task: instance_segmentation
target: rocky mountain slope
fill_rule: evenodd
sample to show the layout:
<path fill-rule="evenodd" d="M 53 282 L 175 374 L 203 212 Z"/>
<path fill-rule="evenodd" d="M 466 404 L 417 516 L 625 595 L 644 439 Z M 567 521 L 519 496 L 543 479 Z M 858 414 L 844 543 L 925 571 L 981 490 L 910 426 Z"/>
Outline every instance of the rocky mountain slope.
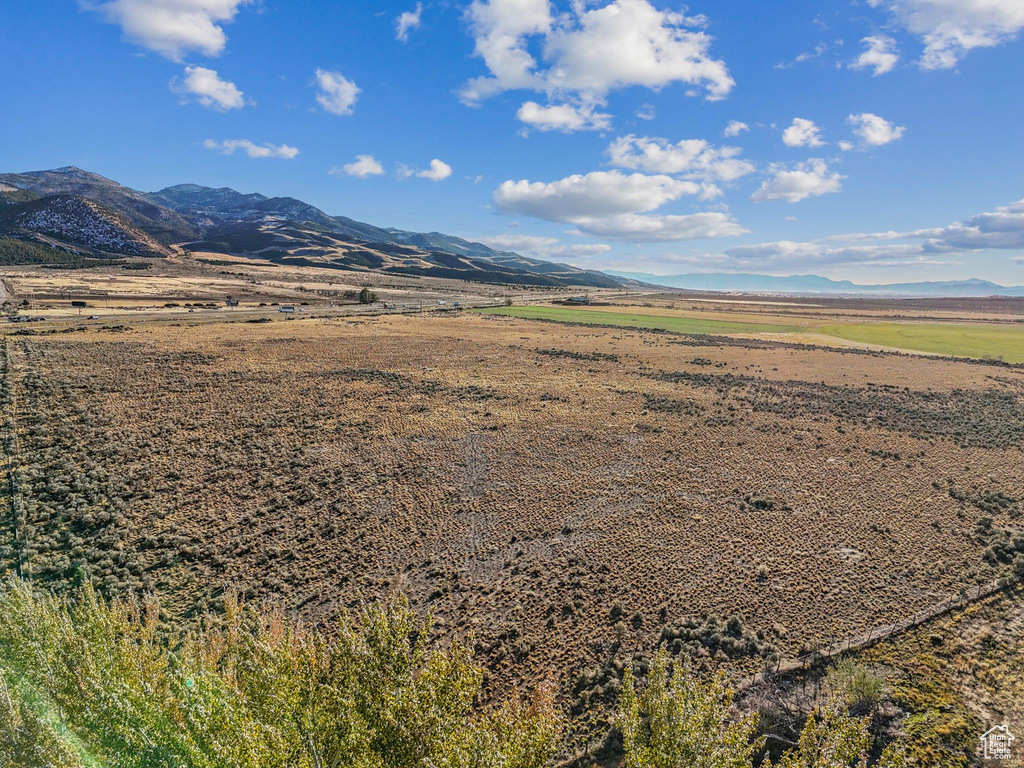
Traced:
<path fill-rule="evenodd" d="M 127 222 L 119 215 L 92 200 L 74 195 L 54 195 L 21 201 L 20 196 L 0 191 L 0 198 L 6 202 L 0 209 L 0 235 L 65 247 L 73 251 L 88 250 L 123 256 L 164 256 L 167 250 L 146 233 Z"/>
<path fill-rule="evenodd" d="M 162 245 L 167 245 L 197 238 L 199 230 L 173 210 L 155 202 L 145 193 L 125 187 L 100 175 L 85 171 L 73 166 L 53 170 L 0 175 L 0 184 L 30 191 L 42 196 L 73 195 L 91 200 L 123 218 L 128 224 L 142 231 Z"/>
<path fill-rule="evenodd" d="M 300 200 L 190 184 L 172 186 L 153 193 L 139 192 L 93 173 L 71 166 L 48 171 L 0 175 L 0 197 L 8 202 L 0 210 L 9 232 L 17 236 L 54 238 L 55 244 L 84 245 L 112 253 L 134 255 L 153 254 L 173 244 L 191 251 L 209 251 L 293 264 L 522 285 L 616 287 L 635 284 L 628 279 L 494 250 L 482 244 L 437 232 L 419 233 L 375 226 L 341 216 L 333 216 Z M 19 210 L 17 206 L 38 206 L 40 211 Z"/>

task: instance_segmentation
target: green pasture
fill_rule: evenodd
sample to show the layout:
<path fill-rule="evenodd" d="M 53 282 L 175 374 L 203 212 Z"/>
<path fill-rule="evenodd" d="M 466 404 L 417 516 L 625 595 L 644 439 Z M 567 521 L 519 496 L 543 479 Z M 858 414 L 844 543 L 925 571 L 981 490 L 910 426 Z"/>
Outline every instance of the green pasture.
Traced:
<path fill-rule="evenodd" d="M 813 329 L 817 332 L 852 341 L 909 350 L 974 358 L 992 358 L 1014 363 L 1024 362 L 1024 325 L 945 324 L 929 323 L 853 323 L 823 326 Z"/>
<path fill-rule="evenodd" d="M 911 351 L 975 358 L 1001 359 L 1013 363 L 1024 363 L 1024 324 L 997 325 L 993 324 L 893 323 L 889 322 L 836 324 L 799 326 L 764 323 L 737 322 L 685 317 L 612 312 L 570 307 L 522 306 L 490 308 L 475 311 L 482 313 L 541 320 L 657 330 L 689 334 L 738 335 L 777 333 L 819 334 L 856 342 Z"/>
<path fill-rule="evenodd" d="M 583 309 L 538 306 L 490 308 L 479 310 L 481 313 L 503 315 L 528 319 L 551 320 L 560 322 L 648 329 L 700 335 L 733 335 L 798 332 L 802 329 L 795 326 L 708 320 L 697 318 L 663 316 L 644 314 L 635 314 Z"/>

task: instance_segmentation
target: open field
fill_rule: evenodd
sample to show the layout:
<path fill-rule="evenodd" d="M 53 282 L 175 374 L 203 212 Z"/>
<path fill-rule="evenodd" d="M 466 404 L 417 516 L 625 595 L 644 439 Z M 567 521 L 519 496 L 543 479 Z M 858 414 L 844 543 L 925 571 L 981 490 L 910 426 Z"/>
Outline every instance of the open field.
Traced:
<path fill-rule="evenodd" d="M 682 312 L 658 308 L 614 307 L 605 308 L 532 306 L 526 307 L 500 307 L 478 310 L 484 313 L 561 322 L 662 330 L 676 333 L 738 335 L 784 334 L 792 336 L 794 341 L 815 341 L 828 344 L 828 339 L 842 339 L 876 347 L 954 356 L 1002 360 L 1012 363 L 1024 363 L 1024 325 L 1020 321 L 996 325 L 970 321 L 957 323 L 911 322 L 855 322 L 856 314 L 849 322 L 837 323 L 826 314 L 809 313 L 799 316 L 790 309 L 780 311 L 762 308 L 761 323 L 749 304 L 744 314 L 724 315 L 718 307 L 697 311 Z M 778 320 L 783 322 L 769 324 L 766 320 Z"/>
<path fill-rule="evenodd" d="M 1024 326 L 968 324 L 904 323 L 871 323 L 863 324 L 851 324 L 822 326 L 818 331 L 827 335 L 869 344 L 940 354 L 966 357 L 1000 359 L 1014 363 L 1024 363 Z"/>
<path fill-rule="evenodd" d="M 482 314 L 493 314 L 532 319 L 548 320 L 571 323 L 583 323 L 633 328 L 642 328 L 700 335 L 729 334 L 743 335 L 798 332 L 797 326 L 708 319 L 700 317 L 664 316 L 626 311 L 616 312 L 576 308 L 541 306 L 525 307 L 502 307 L 480 310 Z"/>
<path fill-rule="evenodd" d="M 0 533 L 5 566 L 57 589 L 87 575 L 110 594 L 152 590 L 160 595 L 170 618 L 217 607 L 226 588 L 239 588 L 250 599 L 279 601 L 314 622 L 399 590 L 438 617 L 440 634 L 472 633 L 492 691 L 554 674 L 565 709 L 576 718 L 613 702 L 624 655 L 664 647 L 746 675 L 772 660 L 900 619 L 1004 573 L 1014 555 L 1024 481 L 1024 370 L 945 359 L 776 343 L 772 340 L 680 335 L 545 323 L 505 316 L 466 314 L 160 324 L 133 323 L 66 334 L 7 336 L 3 341 L 3 393 L 14 496 Z M 729 616 L 744 617 L 726 631 Z"/>

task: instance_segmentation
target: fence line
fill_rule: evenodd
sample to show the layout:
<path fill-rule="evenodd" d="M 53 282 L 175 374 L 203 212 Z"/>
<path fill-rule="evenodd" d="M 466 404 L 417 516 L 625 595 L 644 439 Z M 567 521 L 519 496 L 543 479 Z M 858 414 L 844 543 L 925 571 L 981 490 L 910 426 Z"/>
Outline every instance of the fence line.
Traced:
<path fill-rule="evenodd" d="M 791 659 L 780 658 L 774 669 L 765 670 L 742 680 L 734 686 L 734 691 L 738 694 L 761 682 L 799 671 L 808 671 L 836 656 L 863 649 L 896 636 L 956 609 L 966 606 L 993 595 L 1020 581 L 1019 577 L 1010 575 L 973 587 L 968 587 L 936 605 L 914 613 L 908 618 L 889 624 L 871 628 L 867 632 L 849 636 Z M 587 744 L 584 750 L 558 764 L 556 768 L 577 768 L 582 761 L 590 758 L 595 745 Z"/>
<path fill-rule="evenodd" d="M 779 676 L 803 670 L 807 671 L 837 656 L 866 648 L 915 628 L 935 618 L 993 595 L 1020 580 L 1012 574 L 972 587 L 965 588 L 958 594 L 950 595 L 949 599 L 915 613 L 907 618 L 893 623 L 871 628 L 868 632 L 849 636 L 791 659 L 780 659 L 773 669 L 765 670 L 743 680 L 736 686 L 736 690 L 741 691 L 763 681 Z"/>

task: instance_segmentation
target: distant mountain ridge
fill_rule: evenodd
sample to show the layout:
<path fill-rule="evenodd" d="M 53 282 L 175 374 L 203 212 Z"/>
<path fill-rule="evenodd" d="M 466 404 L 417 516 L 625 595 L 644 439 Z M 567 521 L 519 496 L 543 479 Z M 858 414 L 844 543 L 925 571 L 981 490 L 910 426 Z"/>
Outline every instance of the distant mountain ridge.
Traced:
<path fill-rule="evenodd" d="M 560 287 L 622 287 L 634 284 L 629 279 L 491 249 L 485 245 L 437 232 L 421 233 L 379 227 L 342 216 L 332 216 L 314 206 L 292 197 L 270 197 L 257 193 L 244 194 L 229 188 L 214 188 L 193 184 L 180 184 L 147 194 L 73 166 L 52 170 L 0 175 L 0 235 L 42 240 L 69 247 L 82 244 L 98 250 L 123 255 L 166 255 L 172 246 L 271 260 L 277 263 L 361 271 L 376 271 L 482 282 Z M 41 228 L 20 214 L 28 206 L 73 208 L 80 213 L 82 233 L 71 220 L 52 226 L 59 217 L 51 216 Z M 105 237 L 85 237 L 85 230 L 107 233 Z M 96 214 L 87 225 L 85 212 Z"/>
<path fill-rule="evenodd" d="M 1003 286 L 986 280 L 972 279 L 957 281 L 933 281 L 891 284 L 857 284 L 847 280 L 839 281 L 816 275 L 775 276 L 749 273 L 697 273 L 663 276 L 644 273 L 609 270 L 608 274 L 673 288 L 727 292 L 791 294 L 848 295 L 903 297 L 974 297 L 1001 296 L 1024 297 L 1024 286 Z"/>

